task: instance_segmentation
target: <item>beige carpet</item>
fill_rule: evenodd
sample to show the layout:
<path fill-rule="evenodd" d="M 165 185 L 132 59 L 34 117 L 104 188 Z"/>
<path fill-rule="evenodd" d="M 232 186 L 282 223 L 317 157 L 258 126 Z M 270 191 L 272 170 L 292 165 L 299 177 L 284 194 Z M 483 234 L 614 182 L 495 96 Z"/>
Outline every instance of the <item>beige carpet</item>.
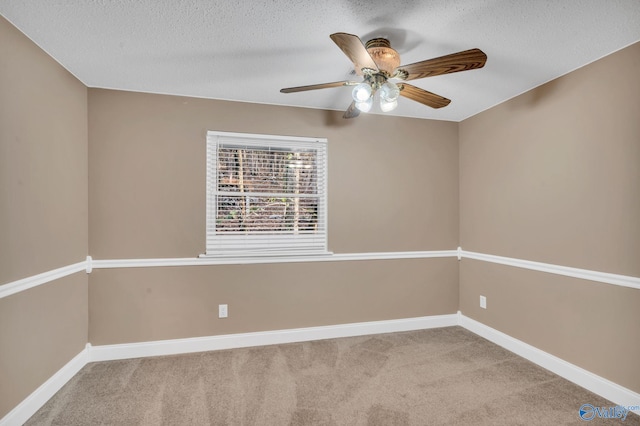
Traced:
<path fill-rule="evenodd" d="M 615 405 L 459 327 L 438 329 L 172 356 L 93 363 L 87 365 L 39 411 L 29 420 L 28 425 L 421 425 L 639 425 L 639 416 L 630 413 L 625 421 L 597 418 L 587 423 L 579 417 L 579 406 L 588 403 L 601 408 Z"/>

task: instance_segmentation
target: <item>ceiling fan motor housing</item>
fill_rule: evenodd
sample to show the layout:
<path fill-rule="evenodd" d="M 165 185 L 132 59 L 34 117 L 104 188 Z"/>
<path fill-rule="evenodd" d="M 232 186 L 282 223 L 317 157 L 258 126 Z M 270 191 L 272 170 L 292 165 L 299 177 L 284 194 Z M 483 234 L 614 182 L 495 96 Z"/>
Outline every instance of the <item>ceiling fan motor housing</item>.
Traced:
<path fill-rule="evenodd" d="M 364 46 L 378 67 L 381 72 L 385 73 L 387 77 L 390 77 L 394 72 L 396 68 L 400 66 L 400 56 L 397 51 L 391 48 L 389 40 L 384 38 L 375 38 L 368 41 Z"/>

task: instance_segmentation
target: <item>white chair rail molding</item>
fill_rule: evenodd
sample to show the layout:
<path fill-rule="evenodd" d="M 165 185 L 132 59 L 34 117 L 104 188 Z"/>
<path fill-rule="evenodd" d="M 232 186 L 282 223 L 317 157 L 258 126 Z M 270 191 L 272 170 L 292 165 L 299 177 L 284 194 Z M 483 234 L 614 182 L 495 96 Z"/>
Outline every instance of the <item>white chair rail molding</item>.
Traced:
<path fill-rule="evenodd" d="M 88 362 L 205 351 L 373 334 L 443 327 L 459 325 L 593 392 L 622 406 L 631 407 L 640 407 L 640 394 L 623 387 L 470 318 L 459 312 L 455 314 L 426 317 L 282 330 L 115 345 L 93 346 L 89 343 L 83 351 L 76 356 L 0 421 L 0 426 L 20 425 L 31 416 Z M 85 260 L 0 286 L 0 299 L 22 292 L 72 274 L 83 272 L 90 274 L 94 269 L 224 265 L 306 262 L 339 262 L 344 261 L 441 258 L 471 259 L 577 278 L 640 290 L 640 278 L 474 252 L 466 251 L 459 247 L 453 250 L 359 253 L 308 253 L 303 255 L 285 254 L 266 256 L 229 255 L 225 256 L 205 256 L 190 258 L 127 259 L 93 259 L 88 255 Z"/>

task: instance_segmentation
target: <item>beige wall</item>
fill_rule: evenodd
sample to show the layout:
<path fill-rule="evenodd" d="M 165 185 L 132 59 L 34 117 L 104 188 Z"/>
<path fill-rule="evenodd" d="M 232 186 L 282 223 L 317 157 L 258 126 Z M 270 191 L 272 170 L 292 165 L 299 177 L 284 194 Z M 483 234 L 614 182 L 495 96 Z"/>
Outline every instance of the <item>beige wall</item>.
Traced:
<path fill-rule="evenodd" d="M 640 42 L 460 123 L 460 243 L 465 250 L 640 277 L 640 83 L 637 72 L 640 67 Z M 640 391 L 640 372 L 636 366 L 640 355 L 640 341 L 636 338 L 640 324 L 640 291 L 582 280 L 577 280 L 463 259 L 461 264 L 460 307 L 464 314 L 633 390 Z M 477 305 L 480 293 L 488 297 L 488 310 L 480 310 Z"/>
<path fill-rule="evenodd" d="M 0 284 L 85 260 L 87 253 L 87 88 L 0 16 L 0 167 Z"/>
<path fill-rule="evenodd" d="M 567 361 L 637 392 L 640 390 L 640 370 L 637 366 L 640 355 L 640 346 L 638 338 L 640 291 L 636 289 L 595 282 L 468 259 L 464 259 L 460 265 L 460 309 L 465 315 Z M 487 296 L 487 309 L 480 309 L 479 304 L 479 294 Z"/>
<path fill-rule="evenodd" d="M 383 320 L 456 313 L 458 304 L 458 270 L 456 258 L 343 262 L 324 262 L 260 265 L 210 266 L 95 270 L 91 275 L 90 308 L 90 342 L 95 345 L 218 335 Z M 217 319 L 218 307 L 220 303 L 229 304 L 228 319 Z"/>
<path fill-rule="evenodd" d="M 94 89 L 89 89 L 90 171 L 90 253 L 95 258 L 194 257 L 205 251 L 205 159 L 207 130 L 322 137 L 329 139 L 329 249 L 337 253 L 356 252 L 454 249 L 458 240 L 458 161 L 457 123 L 363 115 L 355 120 L 343 120 L 338 112 Z"/>
<path fill-rule="evenodd" d="M 83 350 L 87 342 L 87 274 L 79 273 L 0 299 L 0 388 L 0 419 Z"/>
<path fill-rule="evenodd" d="M 95 259 L 195 257 L 205 250 L 205 143 L 207 130 L 324 137 L 329 139 L 329 248 L 336 253 L 455 249 L 458 239 L 457 123 L 365 116 L 347 122 L 334 112 L 105 90 L 89 89 L 90 251 Z M 281 265 L 224 266 L 213 267 L 103 270 L 92 273 L 90 288 L 90 341 L 95 344 L 113 343 L 299 327 L 453 313 L 457 311 L 457 262 L 438 260 L 410 260 Z M 230 319 L 220 320 L 216 318 L 218 303 L 229 303 Z"/>
<path fill-rule="evenodd" d="M 87 89 L 4 19 L 0 16 L 0 285 L 84 260 L 88 252 L 87 157 Z M 88 299 L 86 274 L 81 273 L 0 299 L 0 419 L 83 349 L 87 341 L 87 315 Z"/>

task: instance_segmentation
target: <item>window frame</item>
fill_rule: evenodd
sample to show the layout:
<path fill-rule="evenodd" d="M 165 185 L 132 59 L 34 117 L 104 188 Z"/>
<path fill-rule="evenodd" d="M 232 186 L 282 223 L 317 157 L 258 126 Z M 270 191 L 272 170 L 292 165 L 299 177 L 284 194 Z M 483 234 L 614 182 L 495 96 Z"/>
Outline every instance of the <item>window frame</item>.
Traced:
<path fill-rule="evenodd" d="M 205 253 L 199 257 L 253 257 L 323 255 L 331 254 L 328 250 L 328 140 L 324 138 L 272 135 L 216 131 L 208 130 L 206 138 L 206 210 Z M 317 228 L 314 232 L 304 232 L 300 234 L 274 234 L 255 232 L 221 232 L 216 230 L 218 202 L 217 197 L 219 192 L 217 162 L 218 150 L 221 145 L 231 147 L 261 148 L 292 151 L 298 149 L 306 151 L 315 151 L 316 165 L 316 187 L 318 203 Z M 268 244 L 258 244 L 267 240 Z M 265 195 L 271 194 L 265 191 Z"/>

